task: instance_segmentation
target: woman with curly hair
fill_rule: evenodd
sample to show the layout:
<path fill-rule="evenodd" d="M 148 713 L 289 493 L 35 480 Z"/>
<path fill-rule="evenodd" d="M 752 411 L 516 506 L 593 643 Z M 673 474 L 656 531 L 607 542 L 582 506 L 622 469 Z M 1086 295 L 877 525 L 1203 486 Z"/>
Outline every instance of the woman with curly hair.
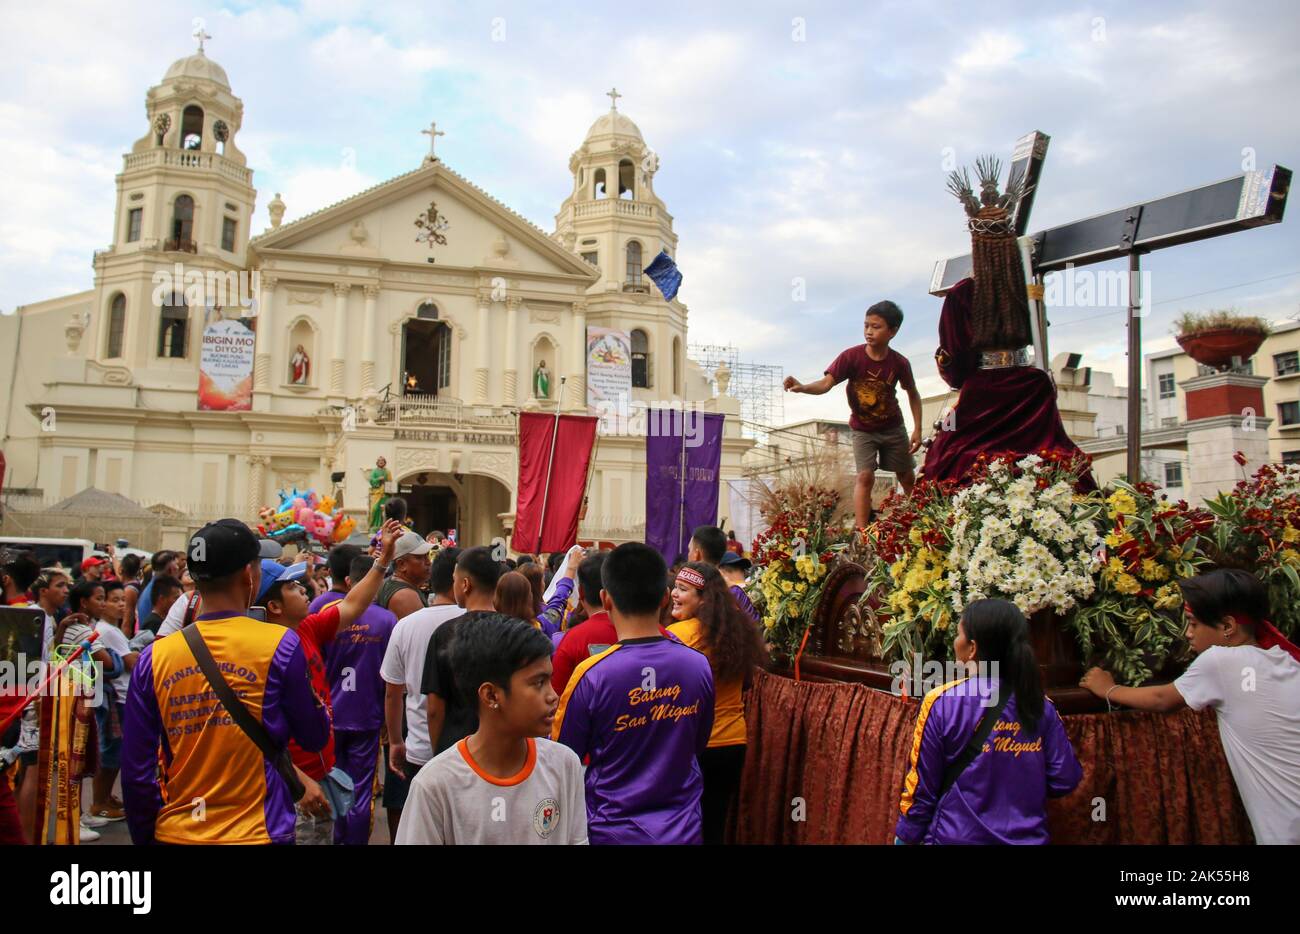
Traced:
<path fill-rule="evenodd" d="M 747 742 L 742 693 L 754 668 L 766 664 L 766 652 L 754 623 L 740 610 L 716 567 L 702 562 L 689 562 L 679 569 L 672 588 L 672 618 L 677 621 L 668 630 L 687 645 L 707 656 L 715 679 L 715 718 L 707 750 L 699 756 L 704 785 L 701 802 L 705 844 L 722 844 L 728 812 L 738 790 Z"/>

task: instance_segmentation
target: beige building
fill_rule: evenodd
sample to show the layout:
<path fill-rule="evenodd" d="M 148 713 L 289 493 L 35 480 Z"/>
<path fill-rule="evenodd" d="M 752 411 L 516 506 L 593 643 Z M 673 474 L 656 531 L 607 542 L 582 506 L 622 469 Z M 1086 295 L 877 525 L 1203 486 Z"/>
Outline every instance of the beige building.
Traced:
<path fill-rule="evenodd" d="M 8 488 L 21 488 L 48 503 L 92 486 L 165 511 L 175 529 L 223 514 L 251 519 L 284 488 L 340 489 L 347 513 L 363 521 L 367 470 L 383 456 L 420 529 L 457 527 L 464 542 L 483 542 L 508 533 L 513 523 L 518 469 L 517 418 L 520 410 L 586 412 L 586 338 L 588 325 L 615 328 L 631 334 L 634 401 L 684 405 L 728 413 L 721 478 L 738 477 L 749 441 L 740 436 L 738 401 L 713 392 L 708 377 L 686 357 L 688 308 L 665 300 L 640 272 L 661 249 L 677 256 L 671 216 L 652 188 L 658 161 L 631 120 L 613 106 L 595 121 L 568 164 L 574 185 L 549 235 L 451 169 L 431 152 L 410 171 L 287 224 L 278 194 L 269 204 L 270 226 L 251 238 L 256 193 L 252 170 L 236 144 L 245 114 L 222 68 L 200 51 L 173 64 L 147 95 L 144 132 L 123 159 L 110 247 L 94 253 L 94 284 L 85 292 L 28 305 L 0 321 L 0 346 L 12 379 L 0 385 Z M 646 508 L 644 437 L 600 436 L 581 538 L 614 541 L 642 538 Z M 235 316 L 256 326 L 251 411 L 198 411 L 200 339 L 206 323 Z M 194 301 L 187 284 L 207 277 L 207 297 Z M 213 300 L 211 282 L 226 283 L 227 292 Z"/>

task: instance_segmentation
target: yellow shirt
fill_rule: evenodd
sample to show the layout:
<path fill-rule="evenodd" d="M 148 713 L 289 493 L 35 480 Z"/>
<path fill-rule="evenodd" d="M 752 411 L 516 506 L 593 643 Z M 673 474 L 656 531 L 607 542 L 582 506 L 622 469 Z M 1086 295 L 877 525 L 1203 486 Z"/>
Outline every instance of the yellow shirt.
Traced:
<path fill-rule="evenodd" d="M 708 744 L 709 748 L 737 745 L 744 745 L 747 741 L 747 736 L 742 697 L 743 677 L 715 686 L 715 711 L 713 727 Z M 701 624 L 697 617 L 670 625 L 667 630 L 689 647 L 697 649 L 707 656 L 707 650 L 701 647 L 702 640 Z"/>

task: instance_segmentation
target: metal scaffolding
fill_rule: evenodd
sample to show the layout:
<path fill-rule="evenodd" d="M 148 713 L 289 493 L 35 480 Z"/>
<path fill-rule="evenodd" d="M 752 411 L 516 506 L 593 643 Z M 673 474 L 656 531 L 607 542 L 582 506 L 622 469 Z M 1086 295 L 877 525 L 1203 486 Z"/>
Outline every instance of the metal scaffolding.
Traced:
<path fill-rule="evenodd" d="M 688 356 L 703 369 L 710 382 L 715 381 L 714 372 L 724 362 L 731 373 L 728 394 L 738 399 L 741 405 L 743 435 L 766 443 L 767 427 L 781 424 L 784 420 L 783 368 L 779 366 L 740 362 L 738 349 L 733 345 L 691 343 L 687 349 Z"/>

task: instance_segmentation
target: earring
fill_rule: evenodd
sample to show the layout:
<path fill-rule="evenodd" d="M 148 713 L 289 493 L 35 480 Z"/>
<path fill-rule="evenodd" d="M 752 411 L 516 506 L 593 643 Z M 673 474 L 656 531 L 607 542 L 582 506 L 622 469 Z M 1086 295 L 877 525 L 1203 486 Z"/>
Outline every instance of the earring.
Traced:
<path fill-rule="evenodd" d="M 498 709 L 499 705 L 499 704 L 495 702 L 491 704 L 492 709 Z"/>

